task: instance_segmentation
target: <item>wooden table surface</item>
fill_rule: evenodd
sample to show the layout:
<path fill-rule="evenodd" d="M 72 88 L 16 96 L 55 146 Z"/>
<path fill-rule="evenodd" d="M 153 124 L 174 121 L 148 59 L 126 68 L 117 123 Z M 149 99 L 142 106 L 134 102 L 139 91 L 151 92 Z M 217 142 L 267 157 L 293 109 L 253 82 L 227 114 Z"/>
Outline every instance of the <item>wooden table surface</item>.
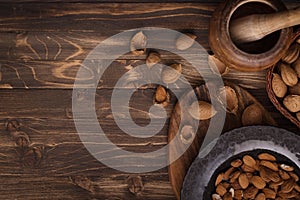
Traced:
<path fill-rule="evenodd" d="M 175 199 L 169 180 L 167 168 L 148 173 L 133 174 L 121 172 L 107 167 L 90 155 L 83 145 L 76 131 L 72 114 L 72 89 L 76 73 L 85 57 L 103 40 L 113 35 L 129 29 L 151 26 L 167 28 L 183 32 L 193 32 L 197 37 L 197 41 L 209 52 L 208 35 L 209 18 L 220 0 L 209 1 L 193 0 L 151 0 L 142 2 L 137 0 L 114 0 L 114 2 L 102 0 L 97 1 L 71 0 L 64 1 L 0 0 L 0 69 L 2 76 L 0 80 L 0 199 L 107 199 L 111 200 L 128 199 Z M 156 135 L 149 139 L 133 138 L 122 132 L 113 121 L 110 108 L 110 99 L 114 85 L 121 76 L 132 67 L 137 66 L 145 61 L 145 56 L 134 56 L 129 53 L 118 58 L 104 74 L 98 86 L 96 97 L 96 108 L 99 122 L 113 143 L 126 150 L 136 152 L 148 152 L 159 149 L 167 144 L 168 119 L 163 129 Z M 280 114 L 271 103 L 265 90 L 265 79 L 266 71 L 245 73 L 232 70 L 224 78 L 244 88 L 260 101 L 281 127 L 299 134 L 299 129 Z M 137 90 L 131 100 L 130 107 L 131 115 L 136 123 L 142 125 L 149 123 L 148 109 L 152 104 L 153 84 Z M 200 78 L 190 66 L 184 64 L 183 73 L 193 86 L 199 84 Z M 161 52 L 163 60 L 173 60 L 184 63 L 182 59 L 166 52 Z M 169 118 L 177 99 L 172 97 L 171 102 L 166 108 Z M 299 0 L 294 1 L 284 1 L 289 8 L 300 6 Z M 29 148 L 18 137 L 29 139 Z"/>

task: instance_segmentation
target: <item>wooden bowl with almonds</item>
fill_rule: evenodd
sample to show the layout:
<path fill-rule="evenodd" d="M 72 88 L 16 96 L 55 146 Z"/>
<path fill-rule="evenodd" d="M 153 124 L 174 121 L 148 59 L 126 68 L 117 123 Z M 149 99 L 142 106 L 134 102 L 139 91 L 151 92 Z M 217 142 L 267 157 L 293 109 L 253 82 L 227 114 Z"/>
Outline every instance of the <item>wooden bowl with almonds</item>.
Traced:
<path fill-rule="evenodd" d="M 268 70 L 267 77 L 267 82 L 266 89 L 269 97 L 274 106 L 287 118 L 293 123 L 300 128 L 300 28 L 299 30 L 292 39 L 291 44 L 285 56 L 281 60 L 281 61 L 274 65 Z"/>

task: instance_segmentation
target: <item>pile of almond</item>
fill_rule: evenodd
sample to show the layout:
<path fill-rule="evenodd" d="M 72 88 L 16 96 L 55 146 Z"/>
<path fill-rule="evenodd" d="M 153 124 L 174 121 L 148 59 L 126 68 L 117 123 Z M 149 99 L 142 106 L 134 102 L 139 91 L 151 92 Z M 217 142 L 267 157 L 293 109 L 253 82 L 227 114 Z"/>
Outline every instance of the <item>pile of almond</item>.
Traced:
<path fill-rule="evenodd" d="M 278 66 L 278 72 L 273 72 L 272 85 L 272 89 L 277 98 L 282 102 L 286 109 L 295 114 L 295 116 L 300 122 L 300 64 L 300 44 L 295 41 L 290 47 L 286 54 L 281 60 L 281 62 Z"/>
<path fill-rule="evenodd" d="M 243 158 L 234 160 L 231 164 L 230 168 L 226 171 L 219 174 L 218 175 L 215 182 L 215 190 L 211 200 L 234 200 L 232 199 L 241 200 L 263 200 L 267 199 L 284 200 L 300 200 L 300 193 L 299 178 L 295 173 L 293 167 L 288 165 L 277 162 L 276 157 L 268 153 L 260 153 L 255 160 L 255 158 L 249 155 L 242 156 Z"/>

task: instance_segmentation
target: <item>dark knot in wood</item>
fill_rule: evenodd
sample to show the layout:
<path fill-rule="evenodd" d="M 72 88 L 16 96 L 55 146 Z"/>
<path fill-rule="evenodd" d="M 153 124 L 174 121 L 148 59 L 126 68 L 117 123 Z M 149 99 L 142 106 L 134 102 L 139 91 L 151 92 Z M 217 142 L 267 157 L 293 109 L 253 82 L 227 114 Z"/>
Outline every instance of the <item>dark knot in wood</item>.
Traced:
<path fill-rule="evenodd" d="M 127 182 L 129 191 L 133 194 L 137 196 L 140 196 L 142 193 L 144 189 L 144 184 L 143 186 L 142 178 L 139 176 L 130 176 L 129 178 L 128 176 Z"/>
<path fill-rule="evenodd" d="M 23 166 L 28 167 L 36 167 L 40 166 L 41 163 L 44 157 L 44 148 L 41 146 L 37 146 L 35 147 L 30 147 L 25 150 L 23 154 L 21 159 Z"/>
<path fill-rule="evenodd" d="M 6 123 L 6 130 L 10 132 L 19 131 L 20 129 L 20 123 L 16 120 L 12 119 L 14 120 L 8 119 Z"/>

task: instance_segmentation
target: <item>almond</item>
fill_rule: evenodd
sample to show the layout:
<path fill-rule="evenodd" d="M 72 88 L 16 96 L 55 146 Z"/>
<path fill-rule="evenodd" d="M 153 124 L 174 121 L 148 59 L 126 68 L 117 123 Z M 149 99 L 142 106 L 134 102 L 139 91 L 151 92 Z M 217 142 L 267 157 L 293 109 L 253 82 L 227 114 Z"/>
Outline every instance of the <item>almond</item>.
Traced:
<path fill-rule="evenodd" d="M 248 155 L 245 155 L 243 158 L 243 162 L 248 166 L 252 168 L 254 168 L 256 164 L 256 162 L 254 158 Z"/>
<path fill-rule="evenodd" d="M 214 107 L 210 103 L 203 101 L 195 101 L 190 107 L 188 110 L 189 114 L 195 119 L 200 120 L 206 120 L 212 118 L 217 112 Z"/>
<path fill-rule="evenodd" d="M 231 185 L 229 183 L 225 182 L 224 182 L 219 185 L 221 185 L 225 188 L 226 188 L 227 191 Z"/>
<path fill-rule="evenodd" d="M 297 183 L 299 180 L 299 179 L 298 175 L 294 174 L 296 173 L 290 172 L 289 173 L 290 177 L 292 177 Z"/>
<path fill-rule="evenodd" d="M 278 165 L 275 163 L 273 163 L 269 161 L 262 160 L 260 163 L 261 166 L 264 166 L 274 171 L 278 171 Z"/>
<path fill-rule="evenodd" d="M 279 170 L 279 173 L 280 177 L 284 180 L 286 180 L 290 179 L 290 175 L 285 171 L 281 170 Z"/>
<path fill-rule="evenodd" d="M 291 112 L 295 113 L 300 111 L 300 95 L 289 95 L 285 97 L 283 101 L 284 106 Z"/>
<path fill-rule="evenodd" d="M 267 198 L 274 199 L 276 198 L 276 194 L 275 191 L 272 190 L 268 188 L 265 188 L 262 190 L 265 195 L 266 198 L 269 199 Z"/>
<path fill-rule="evenodd" d="M 221 75 L 223 75 L 227 74 L 229 72 L 229 68 L 221 61 L 214 55 L 209 55 L 208 58 L 208 63 L 209 67 L 213 70 L 215 74 L 223 76 Z"/>
<path fill-rule="evenodd" d="M 140 55 L 144 54 L 145 50 L 146 52 L 147 39 L 146 35 L 141 31 L 137 33 L 132 37 L 130 44 L 130 49 L 132 53 L 136 55 Z"/>
<path fill-rule="evenodd" d="M 296 191 L 294 190 L 289 193 L 285 193 L 281 191 L 278 192 L 278 195 L 284 199 L 290 199 L 295 197 L 299 197 L 299 193 Z"/>
<path fill-rule="evenodd" d="M 256 187 L 252 186 L 251 186 L 245 190 L 244 194 L 243 198 L 244 196 L 244 199 L 254 199 L 259 191 Z"/>
<path fill-rule="evenodd" d="M 281 192 L 285 193 L 289 193 L 290 192 L 294 189 L 295 181 L 294 179 L 290 179 L 286 181 L 281 185 Z"/>
<path fill-rule="evenodd" d="M 255 170 L 258 171 L 259 171 L 260 164 L 260 160 L 256 160 L 256 165 L 254 167 Z"/>
<path fill-rule="evenodd" d="M 230 183 L 232 183 L 236 181 L 240 175 L 242 173 L 239 171 L 237 171 L 233 173 L 232 174 L 230 178 Z"/>
<path fill-rule="evenodd" d="M 160 59 L 160 54 L 156 52 L 150 52 L 147 57 L 146 60 L 146 65 L 150 68 L 159 62 L 160 62 L 161 58 Z"/>
<path fill-rule="evenodd" d="M 241 167 L 241 169 L 245 172 L 247 172 L 252 173 L 256 171 L 255 168 L 253 168 L 245 164 L 244 163 Z"/>
<path fill-rule="evenodd" d="M 300 186 L 297 184 L 296 185 L 295 183 L 294 188 L 297 192 L 300 192 Z"/>
<path fill-rule="evenodd" d="M 281 74 L 281 77 L 284 83 L 289 86 L 293 86 L 297 84 L 298 80 L 298 79 L 296 71 L 287 64 L 281 63 L 279 67 L 279 70 Z"/>
<path fill-rule="evenodd" d="M 226 192 L 227 194 L 227 191 L 225 187 L 223 185 L 219 184 L 216 189 L 216 193 L 220 195 L 221 197 L 225 195 Z"/>
<path fill-rule="evenodd" d="M 277 97 L 282 98 L 286 95 L 287 91 L 287 86 L 283 81 L 279 74 L 274 73 L 273 76 L 271 84 L 272 84 L 272 89 L 274 93 Z"/>
<path fill-rule="evenodd" d="M 163 86 L 159 85 L 156 90 L 155 96 L 155 100 L 157 103 L 161 103 L 165 101 L 167 98 L 167 92 L 165 88 Z"/>
<path fill-rule="evenodd" d="M 217 194 L 213 194 L 212 196 L 212 200 L 222 200 L 221 196 Z"/>
<path fill-rule="evenodd" d="M 242 200 L 243 196 L 243 191 L 241 190 L 236 190 L 234 194 L 234 199 L 241 200 Z"/>
<path fill-rule="evenodd" d="M 243 173 L 239 176 L 238 181 L 239 183 L 242 188 L 245 189 L 249 186 L 249 181 L 247 175 L 244 173 Z"/>
<path fill-rule="evenodd" d="M 246 175 L 247 176 L 250 181 L 253 176 L 253 173 L 247 172 Z"/>
<path fill-rule="evenodd" d="M 267 182 L 269 181 L 267 180 L 270 180 L 274 182 L 279 182 L 281 179 L 279 175 L 280 174 L 266 167 L 262 166 L 260 168 L 260 174 L 261 178 Z"/>
<path fill-rule="evenodd" d="M 294 168 L 291 166 L 285 164 L 281 164 L 280 167 L 282 169 L 289 172 L 294 171 Z"/>
<path fill-rule="evenodd" d="M 276 161 L 276 158 L 272 155 L 268 153 L 262 153 L 258 155 L 258 158 L 261 160 L 272 161 Z"/>
<path fill-rule="evenodd" d="M 231 166 L 236 168 L 240 167 L 243 163 L 240 159 L 237 159 L 231 162 Z"/>
<path fill-rule="evenodd" d="M 162 71 L 161 74 L 161 78 L 164 83 L 169 84 L 176 82 L 180 77 L 182 72 L 182 68 L 181 64 L 173 63 L 175 64 L 173 64 L 169 66 L 165 66 Z"/>
<path fill-rule="evenodd" d="M 176 43 L 176 47 L 178 50 L 182 50 L 182 51 L 187 49 L 191 47 L 194 43 L 195 39 L 197 38 L 194 34 L 190 33 L 185 33 L 187 34 L 182 34 L 177 38 Z"/>
<path fill-rule="evenodd" d="M 251 104 L 253 105 L 249 105 L 243 112 L 242 117 L 242 123 L 244 126 L 257 125 L 261 124 L 263 120 L 263 114 L 261 109 L 259 105 L 255 104 Z"/>
<path fill-rule="evenodd" d="M 242 188 L 239 183 L 238 180 L 237 180 L 230 185 L 236 190 L 241 190 Z"/>
<path fill-rule="evenodd" d="M 226 193 L 223 198 L 223 200 L 232 200 L 233 198 L 231 193 Z"/>
<path fill-rule="evenodd" d="M 284 180 L 282 180 L 278 182 L 273 182 L 269 183 L 269 187 L 271 188 L 275 188 L 275 186 L 279 186 L 283 184 L 284 182 Z"/>
<path fill-rule="evenodd" d="M 223 179 L 225 180 L 229 180 L 230 177 L 233 172 L 234 172 L 235 168 L 234 167 L 230 167 L 224 174 L 224 175 Z"/>
<path fill-rule="evenodd" d="M 254 176 L 251 178 L 251 182 L 256 188 L 261 189 L 262 189 L 266 187 L 266 183 L 261 177 L 257 176 Z"/>
<path fill-rule="evenodd" d="M 260 193 L 256 196 L 255 200 L 266 200 L 265 194 L 264 193 Z"/>
<path fill-rule="evenodd" d="M 222 173 L 218 175 L 216 181 L 215 182 L 215 186 L 219 185 L 222 181 L 224 176 L 224 173 Z"/>

